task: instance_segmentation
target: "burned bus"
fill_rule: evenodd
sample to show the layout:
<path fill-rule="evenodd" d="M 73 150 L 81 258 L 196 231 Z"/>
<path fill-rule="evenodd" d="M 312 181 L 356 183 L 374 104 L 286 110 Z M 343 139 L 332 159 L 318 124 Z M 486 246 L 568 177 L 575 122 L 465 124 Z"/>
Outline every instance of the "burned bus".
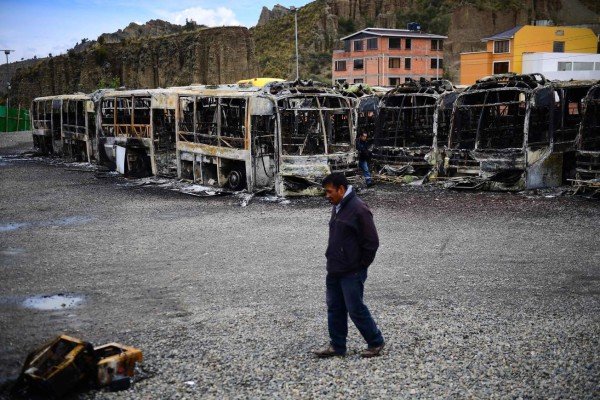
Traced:
<path fill-rule="evenodd" d="M 576 161 L 577 139 L 583 119 L 585 99 L 589 91 L 596 82 L 588 80 L 573 80 L 571 81 L 552 81 L 551 83 L 554 93 L 554 114 L 550 124 L 550 128 L 553 132 L 553 152 L 562 154 L 563 172 L 563 181 L 575 178 L 576 172 Z"/>
<path fill-rule="evenodd" d="M 574 155 L 575 137 L 580 121 L 582 93 L 586 93 L 590 83 L 574 81 L 568 82 L 548 82 L 541 74 L 520 75 L 509 74 L 484 78 L 457 97 L 453 110 L 451 129 L 445 164 L 449 176 L 469 176 L 479 178 L 456 183 L 455 187 L 497 190 L 519 190 L 559 186 L 571 175 L 574 168 Z"/>
<path fill-rule="evenodd" d="M 36 97 L 32 103 L 30 115 L 31 115 L 31 122 L 34 150 L 43 154 L 60 154 L 62 149 L 61 132 L 60 126 L 61 122 L 61 102 L 57 96 Z"/>
<path fill-rule="evenodd" d="M 335 88 L 343 95 L 351 99 L 354 107 L 354 131 L 356 138 L 363 132 L 367 132 L 369 137 L 372 138 L 375 131 L 376 124 L 380 99 L 387 91 L 384 87 L 371 87 L 365 84 L 350 84 L 345 82 L 342 84 L 337 84 Z"/>
<path fill-rule="evenodd" d="M 97 116 L 97 127 L 98 155 L 99 163 L 126 175 L 140 177 L 154 175 L 175 176 L 177 170 L 175 152 L 175 108 L 177 97 L 175 91 L 166 89 L 139 90 L 100 90 L 94 94 Z"/>
<path fill-rule="evenodd" d="M 229 85 L 191 87 L 178 93 L 177 124 L 177 161 L 179 177 L 204 184 L 230 188 L 236 190 L 246 189 L 251 192 L 266 188 L 274 188 L 278 195 L 299 195 L 320 192 L 320 179 L 334 171 L 351 173 L 356 166 L 353 142 L 352 119 L 353 108 L 350 100 L 333 90 L 298 82 L 273 82 L 261 87 Z"/>
<path fill-rule="evenodd" d="M 577 181 L 590 181 L 600 178 L 600 82 L 590 88 L 587 94 L 583 100 L 583 113 L 582 120 L 577 141 L 576 164 Z"/>
<path fill-rule="evenodd" d="M 432 168 L 437 168 L 435 161 L 440 158 L 431 153 L 435 148 L 435 134 L 437 130 L 437 141 L 443 141 L 447 136 L 452 105 L 457 95 L 449 81 L 430 81 L 423 80 L 407 82 L 387 92 L 382 98 L 379 104 L 379 111 L 373 143 L 373 161 L 377 168 L 390 167 L 410 167 L 415 175 L 427 175 Z"/>
<path fill-rule="evenodd" d="M 90 162 L 94 159 L 95 129 L 95 116 L 94 105 L 90 95 L 82 94 L 73 94 L 42 97 L 33 100 L 31 112 L 33 135 L 34 149 L 44 154 L 64 155 L 77 160 Z"/>

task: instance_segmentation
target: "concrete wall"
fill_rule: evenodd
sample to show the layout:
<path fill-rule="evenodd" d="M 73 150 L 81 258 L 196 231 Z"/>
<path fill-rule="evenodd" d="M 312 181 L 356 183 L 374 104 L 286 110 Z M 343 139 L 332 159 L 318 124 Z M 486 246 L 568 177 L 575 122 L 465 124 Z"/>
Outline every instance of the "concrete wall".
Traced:
<path fill-rule="evenodd" d="M 554 80 L 600 80 L 600 54 L 570 53 L 552 53 L 546 52 L 544 53 L 529 53 L 523 54 L 523 73 L 542 73 L 546 78 Z M 580 63 L 593 63 L 594 70 L 573 70 L 581 67 Z M 559 71 L 559 63 L 572 63 L 566 67 L 570 66 L 571 70 L 563 71 Z"/>

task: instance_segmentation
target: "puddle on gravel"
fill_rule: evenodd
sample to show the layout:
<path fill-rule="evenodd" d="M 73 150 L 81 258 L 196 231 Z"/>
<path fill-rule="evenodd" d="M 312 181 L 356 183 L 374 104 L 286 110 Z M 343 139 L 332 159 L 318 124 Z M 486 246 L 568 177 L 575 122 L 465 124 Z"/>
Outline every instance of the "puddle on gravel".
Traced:
<path fill-rule="evenodd" d="M 3 223 L 5 224 L 0 224 L 0 232 L 7 232 L 16 230 L 26 226 L 30 225 L 30 223 Z"/>
<path fill-rule="evenodd" d="M 57 295 L 33 296 L 28 298 L 21 304 L 25 307 L 40 310 L 60 310 L 77 306 L 83 302 L 83 297 L 74 295 L 56 294 Z"/>
<path fill-rule="evenodd" d="M 52 220 L 45 221 L 27 222 L 18 223 L 14 222 L 2 223 L 0 225 L 0 232 L 8 232 L 17 230 L 21 228 L 28 227 L 41 227 L 64 226 L 70 225 L 83 224 L 95 220 L 95 217 L 86 215 L 80 215 L 78 216 L 73 216 Z"/>
<path fill-rule="evenodd" d="M 25 253 L 25 249 L 16 247 L 9 247 L 4 249 L 0 250 L 0 256 L 9 256 L 7 257 L 13 256 L 17 256 L 21 255 Z"/>

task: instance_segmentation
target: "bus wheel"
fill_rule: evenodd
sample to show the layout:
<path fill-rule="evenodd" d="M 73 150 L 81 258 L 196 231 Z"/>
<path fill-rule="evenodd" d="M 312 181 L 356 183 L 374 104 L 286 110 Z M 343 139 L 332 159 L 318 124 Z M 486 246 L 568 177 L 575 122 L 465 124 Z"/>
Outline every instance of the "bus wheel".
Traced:
<path fill-rule="evenodd" d="M 234 168 L 229 174 L 227 179 L 227 183 L 229 187 L 233 190 L 238 190 L 242 189 L 245 185 L 245 181 L 244 174 L 239 170 L 235 170 Z"/>

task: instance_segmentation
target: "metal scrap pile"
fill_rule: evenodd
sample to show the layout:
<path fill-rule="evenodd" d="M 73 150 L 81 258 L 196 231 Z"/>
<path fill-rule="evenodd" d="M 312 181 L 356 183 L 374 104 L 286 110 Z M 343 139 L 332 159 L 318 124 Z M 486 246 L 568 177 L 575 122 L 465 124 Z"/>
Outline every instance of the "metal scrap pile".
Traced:
<path fill-rule="evenodd" d="M 112 391 L 122 390 L 130 387 L 136 364 L 143 361 L 143 356 L 140 350 L 116 343 L 111 343 L 96 347 L 90 343 L 64 335 L 56 338 L 37 350 L 30 353 L 27 357 L 18 380 L 13 388 L 13 394 L 18 397 L 29 398 L 34 395 L 50 398 L 61 398 L 79 386 L 94 388 L 107 387 Z"/>

